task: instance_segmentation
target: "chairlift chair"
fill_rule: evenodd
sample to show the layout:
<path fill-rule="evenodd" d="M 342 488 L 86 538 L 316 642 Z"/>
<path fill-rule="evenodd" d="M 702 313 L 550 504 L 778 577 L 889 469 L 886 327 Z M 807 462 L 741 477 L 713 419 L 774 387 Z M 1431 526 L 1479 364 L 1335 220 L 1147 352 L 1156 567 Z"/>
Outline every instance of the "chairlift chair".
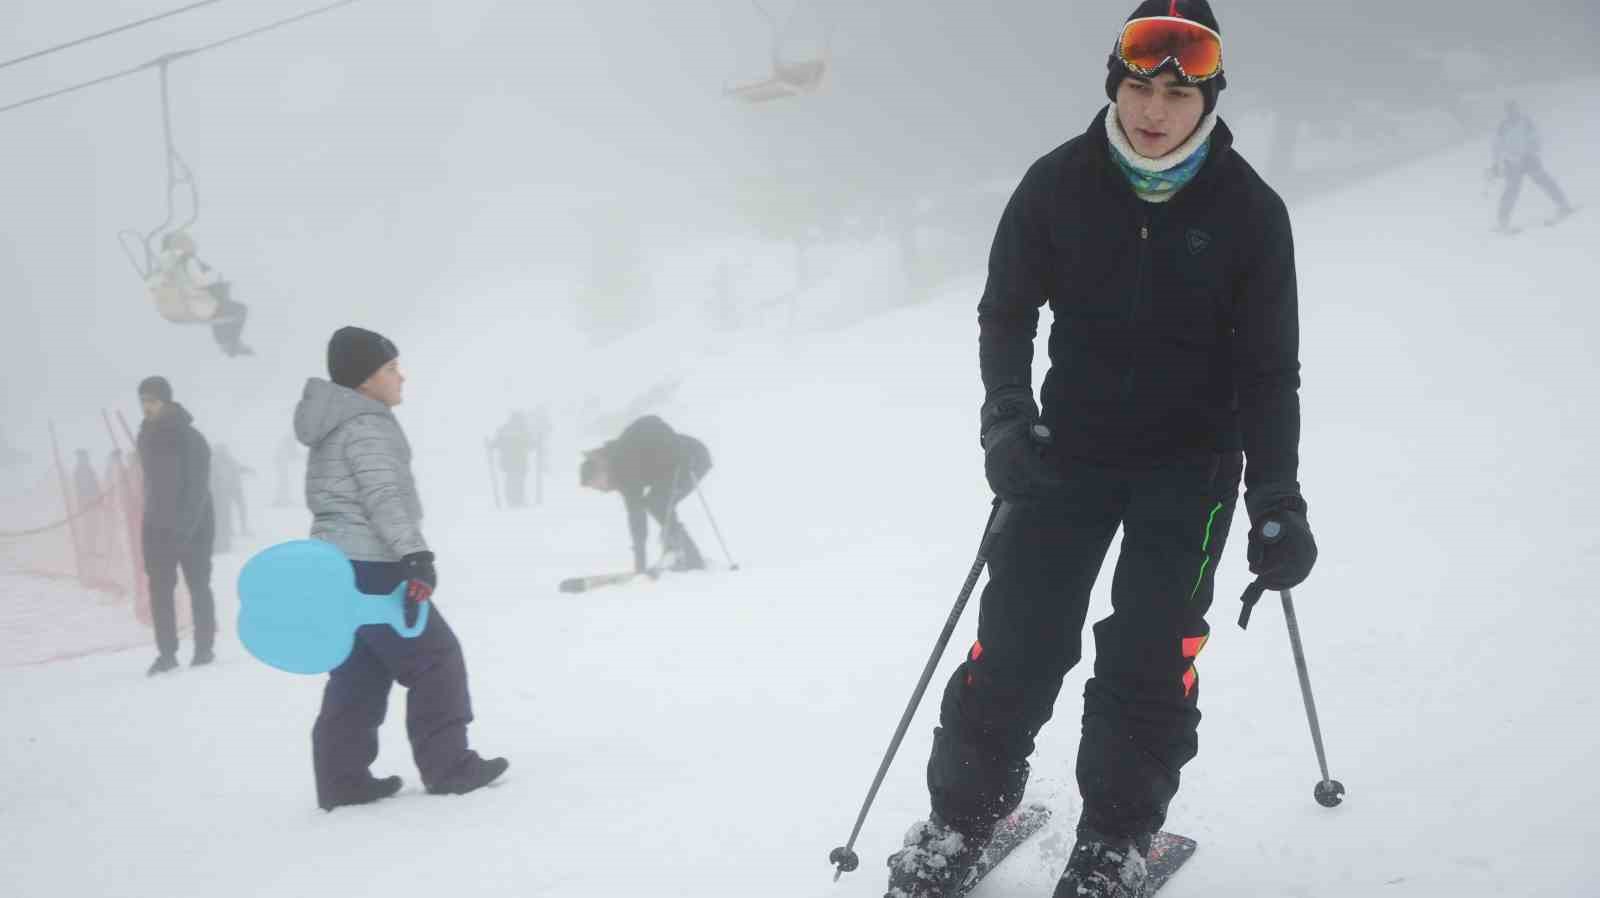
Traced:
<path fill-rule="evenodd" d="M 188 241 L 186 230 L 197 221 L 200 209 L 198 190 L 192 171 L 178 152 L 173 137 L 167 65 L 176 57 L 165 57 L 155 63 L 159 75 L 161 106 L 167 168 L 166 215 L 163 221 L 147 233 L 128 229 L 118 233 L 119 245 L 139 276 L 162 318 L 170 323 L 214 325 L 231 323 L 233 316 L 218 317 L 222 302 L 208 287 L 193 283 L 181 269 L 164 266 L 161 261 L 163 244 L 177 236 Z M 187 192 L 188 214 L 179 221 L 178 198 L 180 192 Z"/>
<path fill-rule="evenodd" d="M 725 89 L 725 95 L 750 103 L 759 103 L 813 93 L 821 86 L 828 68 L 830 52 L 828 31 L 825 25 L 823 55 L 810 59 L 785 61 L 781 54 L 783 30 L 759 2 L 754 2 L 756 10 L 773 28 L 772 71 L 771 76 L 761 81 L 749 83 Z"/>

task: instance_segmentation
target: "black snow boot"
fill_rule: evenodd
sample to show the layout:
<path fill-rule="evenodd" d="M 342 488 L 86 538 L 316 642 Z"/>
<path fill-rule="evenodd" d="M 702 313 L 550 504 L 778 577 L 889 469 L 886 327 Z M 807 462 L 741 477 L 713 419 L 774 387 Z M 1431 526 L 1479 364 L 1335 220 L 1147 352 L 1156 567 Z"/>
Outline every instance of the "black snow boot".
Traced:
<path fill-rule="evenodd" d="M 1069 863 L 1054 892 L 1054 898 L 1142 898 L 1147 877 L 1146 857 L 1149 847 L 1149 836 L 1138 839 L 1107 837 L 1081 827 Z"/>
<path fill-rule="evenodd" d="M 175 656 L 164 654 L 159 656 L 150 666 L 147 670 L 147 676 L 154 676 L 174 670 L 179 666 Z"/>
<path fill-rule="evenodd" d="M 198 667 L 208 665 L 214 662 L 215 658 L 213 650 L 209 648 L 196 650 L 190 662 L 190 667 Z"/>
<path fill-rule="evenodd" d="M 375 778 L 369 775 L 363 780 L 340 783 L 326 795 L 319 800 L 319 805 L 323 811 L 331 811 L 339 807 L 368 804 L 390 797 L 398 793 L 403 784 L 402 778 L 398 776 Z"/>
<path fill-rule="evenodd" d="M 889 856 L 890 877 L 885 898 L 956 898 L 964 892 L 987 839 L 965 835 L 946 825 L 935 815 L 927 820 L 916 822 L 907 833 L 903 848 Z"/>
<path fill-rule="evenodd" d="M 502 775 L 509 768 L 509 761 L 502 757 L 485 760 L 475 752 L 469 752 L 467 758 L 444 779 L 428 786 L 427 791 L 435 795 L 463 795 L 488 785 Z"/>

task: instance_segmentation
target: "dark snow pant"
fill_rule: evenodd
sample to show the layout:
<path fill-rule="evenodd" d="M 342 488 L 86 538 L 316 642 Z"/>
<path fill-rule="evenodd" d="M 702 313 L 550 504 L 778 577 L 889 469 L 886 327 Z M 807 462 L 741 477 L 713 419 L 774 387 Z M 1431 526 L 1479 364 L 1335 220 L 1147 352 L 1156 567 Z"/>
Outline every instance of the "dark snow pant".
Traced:
<path fill-rule="evenodd" d="M 1194 661 L 1210 631 L 1204 616 L 1211 603 L 1216 566 L 1226 543 L 1242 467 L 1240 453 L 1225 453 L 1150 470 L 1116 469 L 1074 462 L 1062 463 L 1068 486 L 1060 498 L 1018 506 L 990 553 L 988 585 L 982 594 L 978 638 L 946 687 L 927 772 L 933 812 L 960 832 L 983 834 L 1021 802 L 1037 733 L 1050 718 L 1065 674 L 1078 662 L 1091 590 L 1119 523 L 1125 531 L 1111 590 L 1112 614 L 1094 625 L 1096 652 L 1093 676 L 1086 684 L 1077 775 L 1084 806 L 1080 824 L 1108 836 L 1138 837 L 1159 829 L 1179 784 L 1179 770 L 1197 753 L 1198 685 Z"/>
<path fill-rule="evenodd" d="M 663 550 L 677 553 L 678 564 L 694 568 L 704 567 L 704 560 L 702 554 L 684 526 L 677 512 L 677 506 L 695 490 L 697 484 L 709 468 L 708 463 L 703 470 L 697 465 L 684 465 L 675 473 L 672 485 L 667 489 L 653 488 L 645 499 L 646 508 L 660 528 Z"/>
<path fill-rule="evenodd" d="M 213 525 L 209 517 L 197 537 L 175 548 L 153 545 L 147 537 L 144 544 L 144 562 L 149 584 L 151 615 L 158 651 L 162 656 L 175 657 L 179 647 L 176 616 L 175 595 L 180 568 L 190 596 L 194 646 L 197 654 L 213 650 L 216 626 L 214 597 L 210 582 L 212 571 Z"/>
<path fill-rule="evenodd" d="M 379 749 L 378 731 L 385 718 L 390 687 L 396 680 L 407 689 L 407 729 L 415 762 L 425 786 L 432 786 L 447 778 L 468 756 L 467 726 L 473 718 L 461 645 L 436 605 L 432 605 L 424 632 L 412 640 L 401 636 L 386 624 L 359 627 L 351 656 L 329 674 L 320 712 L 313 729 L 313 762 L 319 805 L 327 806 L 367 779 Z M 405 579 L 399 562 L 353 562 L 359 591 L 375 595 L 391 593 Z"/>
<path fill-rule="evenodd" d="M 1524 177 L 1529 178 L 1545 192 L 1561 211 L 1570 208 L 1567 200 L 1560 188 L 1546 172 L 1537 156 L 1525 160 L 1521 165 L 1507 165 L 1505 172 L 1505 186 L 1499 206 L 1498 220 L 1502 229 L 1509 226 L 1510 217 L 1519 198 Z"/>
<path fill-rule="evenodd" d="M 248 306 L 231 299 L 231 285 L 224 282 L 209 286 L 208 291 L 220 302 L 215 316 L 220 322 L 212 326 L 214 340 L 228 355 L 237 354 L 248 314 Z"/>

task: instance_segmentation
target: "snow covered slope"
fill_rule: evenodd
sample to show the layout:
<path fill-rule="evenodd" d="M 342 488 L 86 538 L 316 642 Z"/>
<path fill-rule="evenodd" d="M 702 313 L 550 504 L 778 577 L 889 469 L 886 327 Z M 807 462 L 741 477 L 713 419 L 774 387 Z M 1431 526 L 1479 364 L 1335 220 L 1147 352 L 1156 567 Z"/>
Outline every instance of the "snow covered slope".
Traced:
<path fill-rule="evenodd" d="M 429 392 L 426 366 L 411 366 L 417 393 L 401 414 L 414 431 L 441 574 L 440 605 L 462 637 L 474 690 L 476 746 L 514 761 L 504 784 L 464 799 L 423 796 L 409 761 L 398 693 L 376 771 L 408 777 L 398 800 L 326 815 L 314 809 L 308 738 L 322 683 L 264 669 L 225 634 L 216 668 L 145 681 L 146 650 L 1 671 L 0 882 L 14 895 L 261 896 L 879 896 L 883 858 L 926 804 L 921 775 L 936 703 L 927 701 L 858 844 L 864 868 L 833 885 L 827 852 L 844 840 L 879 756 L 970 561 L 988 505 L 976 440 L 975 279 L 942 301 L 889 313 L 840 334 L 753 338 L 719 350 L 702 345 L 658 411 L 711 446 L 718 464 L 705 489 L 742 571 L 693 574 L 571 598 L 553 591 L 557 578 L 626 565 L 628 537 L 618 500 L 578 491 L 563 461 L 545 508 L 496 513 L 459 497 L 481 494 L 481 455 L 448 428 L 447 415 L 490 416 L 501 398 Z M 1170 813 L 1170 827 L 1199 839 L 1201 851 L 1163 896 L 1577 896 L 1597 893 L 1583 864 L 1597 794 L 1593 642 L 1600 620 L 1592 589 L 1600 570 L 1599 480 L 1592 469 L 1600 211 L 1507 239 L 1489 234 L 1493 200 L 1478 193 L 1487 148 L 1478 144 L 1296 211 L 1305 340 L 1304 480 L 1322 561 L 1296 597 L 1334 774 L 1351 790 L 1337 811 L 1312 803 L 1316 769 L 1280 614 L 1269 600 L 1247 634 L 1231 625 L 1246 578 L 1239 535 L 1220 570 L 1212 641 L 1200 663 L 1206 682 L 1201 750 Z M 1056 807 L 1057 824 L 998 870 L 976 898 L 1048 894 L 1069 848 L 1077 803 L 1072 767 L 1084 664 L 1069 677 L 1057 719 L 1042 735 L 1029 797 Z M 1580 108 L 1543 110 L 1550 167 L 1579 202 L 1600 194 L 1583 150 L 1600 144 L 1600 127 Z M 237 555 L 218 559 L 223 623 L 231 628 Z M 280 512 L 259 527 L 270 540 L 301 536 L 304 515 Z M 685 518 L 712 558 L 721 552 L 693 499 Z M 976 625 L 969 612 L 934 685 L 937 689 Z M 463 352 L 454 344 L 418 346 L 421 358 Z M 1546 201 L 1532 190 L 1522 200 L 1526 219 Z M 1091 617 L 1107 611 L 1103 584 Z"/>

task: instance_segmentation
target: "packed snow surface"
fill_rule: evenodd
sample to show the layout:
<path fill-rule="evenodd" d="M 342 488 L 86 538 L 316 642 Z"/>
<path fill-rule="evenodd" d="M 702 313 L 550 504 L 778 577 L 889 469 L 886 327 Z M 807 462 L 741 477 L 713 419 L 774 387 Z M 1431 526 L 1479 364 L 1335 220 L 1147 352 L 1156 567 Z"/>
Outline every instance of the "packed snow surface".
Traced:
<path fill-rule="evenodd" d="M 236 898 L 327 895 L 752 896 L 865 898 L 883 893 L 886 858 L 926 807 L 922 770 L 938 703 L 926 700 L 857 843 L 863 867 L 834 884 L 827 853 L 844 842 L 877 762 L 970 563 L 989 504 L 977 447 L 976 273 L 945 296 L 838 331 L 785 335 L 775 327 L 687 346 L 653 409 L 711 446 L 717 463 L 705 492 L 740 570 L 687 574 L 569 597 L 554 591 L 559 578 L 625 567 L 629 549 L 621 503 L 575 487 L 575 450 L 558 457 L 544 507 L 511 512 L 491 508 L 480 444 L 447 426 L 454 415 L 503 416 L 500 398 L 430 372 L 431 359 L 471 357 L 472 342 L 408 343 L 413 394 L 399 415 L 411 430 L 441 578 L 437 604 L 461 636 L 472 681 L 475 747 L 513 760 L 503 783 L 464 798 L 422 794 L 404 736 L 404 695 L 397 689 L 375 772 L 407 777 L 398 799 L 325 814 L 314 807 L 309 738 L 323 680 L 276 673 L 248 657 L 233 636 L 233 579 L 247 552 L 219 557 L 220 662 L 147 681 L 148 647 L 0 670 L 0 881 L 5 895 Z M 1333 774 L 1350 789 L 1341 808 L 1323 809 L 1311 797 L 1318 775 L 1280 609 L 1269 596 L 1246 633 L 1233 625 L 1246 578 L 1242 519 L 1221 568 L 1204 656 L 1202 747 L 1171 810 L 1168 827 L 1198 839 L 1200 850 L 1163 896 L 1576 896 L 1597 894 L 1586 854 L 1597 800 L 1595 698 L 1600 482 L 1594 470 L 1600 211 L 1508 238 L 1489 233 L 1493 199 L 1478 192 L 1488 148 L 1480 142 L 1294 209 L 1302 304 L 1305 421 L 1302 477 L 1322 557 L 1295 597 Z M 1069 852 L 1078 799 L 1072 772 L 1085 658 L 1041 738 L 1027 798 L 1055 808 L 1053 823 L 995 872 L 974 897 L 1047 895 Z M 1600 129 L 1585 106 L 1573 115 L 1544 114 L 1548 165 L 1578 202 L 1600 197 L 1600 174 L 1587 157 Z M 256 546 L 305 535 L 303 512 L 259 509 Z M 688 500 L 685 520 L 711 558 L 723 555 L 699 502 Z M 936 691 L 973 635 L 976 607 L 965 616 L 933 682 Z M 1529 184 L 1519 216 L 1535 223 L 1548 203 Z M 1104 577 L 1090 619 L 1108 612 Z"/>

